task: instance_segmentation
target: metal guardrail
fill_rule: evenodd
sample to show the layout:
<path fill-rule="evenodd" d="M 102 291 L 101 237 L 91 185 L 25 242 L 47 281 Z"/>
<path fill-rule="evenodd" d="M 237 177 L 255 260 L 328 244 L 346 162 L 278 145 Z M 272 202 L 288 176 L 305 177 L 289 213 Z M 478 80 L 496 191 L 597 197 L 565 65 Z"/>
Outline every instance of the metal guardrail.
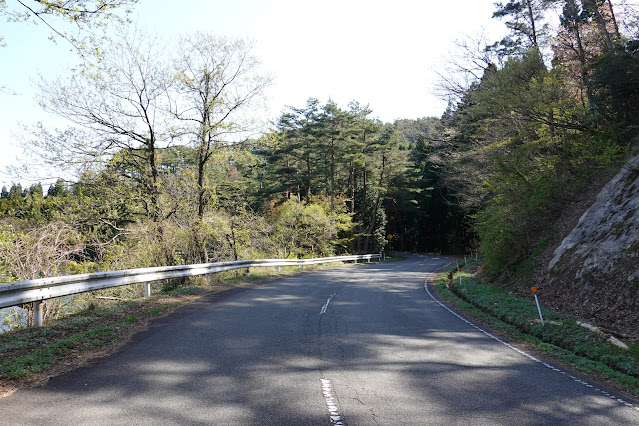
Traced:
<path fill-rule="evenodd" d="M 382 254 L 369 254 L 365 255 L 338 256 L 312 259 L 268 259 L 232 261 L 203 264 L 154 267 L 51 277 L 0 284 L 0 308 L 8 307 L 30 303 L 34 303 L 34 325 L 38 326 L 42 324 L 42 315 L 41 302 L 45 300 L 108 288 L 140 283 L 146 283 L 145 290 L 145 296 L 150 296 L 151 292 L 150 282 L 166 279 L 179 278 L 239 269 L 247 269 L 247 275 L 250 268 L 263 267 L 300 266 L 341 261 L 381 260 Z"/>

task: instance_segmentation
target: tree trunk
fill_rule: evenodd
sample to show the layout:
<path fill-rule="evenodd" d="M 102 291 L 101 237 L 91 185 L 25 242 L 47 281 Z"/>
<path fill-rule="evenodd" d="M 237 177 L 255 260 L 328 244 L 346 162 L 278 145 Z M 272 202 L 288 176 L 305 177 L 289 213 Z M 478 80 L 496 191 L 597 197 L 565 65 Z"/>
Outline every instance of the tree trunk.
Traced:
<path fill-rule="evenodd" d="M 349 179 L 349 184 L 350 204 L 350 208 L 349 210 L 351 214 L 355 214 L 355 171 L 354 166 L 351 162 L 350 174 Z"/>
<path fill-rule="evenodd" d="M 532 44 L 539 49 L 536 31 L 536 25 L 535 18 L 532 6 L 532 2 L 531 0 L 527 0 L 526 2 L 527 4 L 529 16 L 531 24 L 531 31 L 532 29 L 531 40 Z"/>
<path fill-rule="evenodd" d="M 334 212 L 335 208 L 334 204 L 335 176 L 335 172 L 334 168 L 335 164 L 335 158 L 334 151 L 332 148 L 331 153 L 331 159 L 330 174 L 331 174 L 330 181 L 330 206 L 331 210 L 332 220 L 334 223 Z"/>
<path fill-rule="evenodd" d="M 198 209 L 197 213 L 199 219 L 203 219 L 205 207 L 205 190 L 203 180 L 204 182 L 204 172 L 205 162 L 200 158 L 198 161 L 198 173 L 197 177 L 198 197 Z"/>
<path fill-rule="evenodd" d="M 306 143 L 307 152 L 306 161 L 307 171 L 307 175 L 305 185 L 305 197 L 306 203 L 310 203 L 311 190 L 312 178 L 312 165 L 310 155 L 310 149 L 309 142 Z"/>
<path fill-rule="evenodd" d="M 379 205 L 381 198 L 381 190 L 378 190 L 378 194 L 377 194 L 373 209 L 371 220 L 367 233 L 365 240 L 364 247 L 364 253 L 368 255 L 368 250 L 371 236 L 374 230 L 375 226 L 377 213 Z"/>
<path fill-rule="evenodd" d="M 370 238 L 375 228 L 377 212 L 381 198 L 381 188 L 383 183 L 385 167 L 386 163 L 386 154 L 382 154 L 382 166 L 380 174 L 379 183 L 379 187 L 373 209 L 371 220 L 366 237 L 364 247 L 364 253 L 367 254 L 369 246 Z"/>
<path fill-rule="evenodd" d="M 210 124 L 210 115 L 211 113 L 209 105 L 210 101 L 210 87 L 211 83 L 209 73 L 204 73 L 203 80 L 203 91 L 199 92 L 202 99 L 202 108 L 200 127 L 200 137 L 198 151 L 198 168 L 197 172 L 198 200 L 198 217 L 203 220 L 206 204 L 206 190 L 204 186 L 204 177 L 206 165 L 211 155 L 212 131 Z"/>
<path fill-rule="evenodd" d="M 155 143 L 153 135 L 150 137 L 148 147 L 149 163 L 151 178 L 150 187 L 151 205 L 151 217 L 154 222 L 158 222 L 160 214 L 159 213 L 159 184 L 158 180 L 159 174 L 157 168 L 157 158 L 155 148 Z"/>
<path fill-rule="evenodd" d="M 619 29 L 611 0 L 608 0 L 609 11 L 610 11 L 612 21 L 614 26 L 615 32 L 615 38 L 617 41 L 620 37 L 620 34 Z"/>
<path fill-rule="evenodd" d="M 364 167 L 363 174 L 363 187 L 362 191 L 363 195 L 363 201 L 360 207 L 361 211 L 361 220 L 358 226 L 358 243 L 357 252 L 362 254 L 361 240 L 362 226 L 364 219 L 366 211 L 367 201 L 367 172 Z"/>
<path fill-rule="evenodd" d="M 600 29 L 601 34 L 603 35 L 606 42 L 606 51 L 612 50 L 613 46 L 612 40 L 609 31 L 608 33 L 607 25 L 606 21 L 603 16 L 600 12 L 598 4 L 598 1 L 594 0 L 587 0 L 591 10 Z"/>
<path fill-rule="evenodd" d="M 584 50 L 580 32 L 579 27 L 579 23 L 575 20 L 573 28 L 573 34 L 575 35 L 575 39 L 577 47 L 578 59 L 580 63 L 581 67 L 580 71 L 582 80 L 582 85 L 586 92 L 587 104 L 588 108 L 593 106 L 593 95 L 591 90 L 587 82 L 587 66 L 586 55 Z"/>

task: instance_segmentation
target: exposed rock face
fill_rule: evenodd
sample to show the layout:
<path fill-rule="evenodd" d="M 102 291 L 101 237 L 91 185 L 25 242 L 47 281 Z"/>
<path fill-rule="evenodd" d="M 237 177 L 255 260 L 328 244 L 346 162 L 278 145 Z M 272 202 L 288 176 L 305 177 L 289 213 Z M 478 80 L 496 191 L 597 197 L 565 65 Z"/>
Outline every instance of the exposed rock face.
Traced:
<path fill-rule="evenodd" d="M 576 226 L 557 248 L 548 266 L 548 281 L 546 286 L 547 304 L 552 307 L 594 320 L 601 326 L 624 331 L 639 338 L 639 155 L 627 163 L 619 173 L 602 189 L 593 205 L 583 214 Z"/>

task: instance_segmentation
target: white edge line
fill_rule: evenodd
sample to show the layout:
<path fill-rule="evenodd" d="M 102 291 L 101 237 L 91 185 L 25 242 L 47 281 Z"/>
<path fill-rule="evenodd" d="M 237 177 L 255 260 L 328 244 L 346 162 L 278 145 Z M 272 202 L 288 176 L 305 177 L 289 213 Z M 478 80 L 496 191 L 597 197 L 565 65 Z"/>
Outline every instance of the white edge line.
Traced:
<path fill-rule="evenodd" d="M 541 364 L 550 369 L 571 379 L 575 382 L 592 389 L 611 399 L 614 399 L 621 404 L 634 410 L 639 412 L 639 407 L 613 395 L 573 376 L 549 364 L 502 340 L 476 325 L 460 315 L 442 303 L 433 296 L 429 289 L 429 278 L 424 281 L 424 288 L 428 294 L 435 302 L 461 320 L 482 333 L 531 360 Z M 452 262 L 449 263 L 429 274 L 436 273 L 450 265 Z"/>

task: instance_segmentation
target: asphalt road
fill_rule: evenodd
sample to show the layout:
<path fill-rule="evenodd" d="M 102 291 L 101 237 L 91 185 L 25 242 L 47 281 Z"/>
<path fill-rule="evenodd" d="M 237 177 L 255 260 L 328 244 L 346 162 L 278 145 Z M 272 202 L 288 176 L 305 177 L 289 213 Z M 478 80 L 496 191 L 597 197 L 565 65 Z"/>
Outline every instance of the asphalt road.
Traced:
<path fill-rule="evenodd" d="M 154 322 L 116 354 L 51 380 L 46 386 L 17 392 L 0 400 L 0 425 L 45 424 L 73 425 L 98 424 L 333 425 L 530 425 L 555 424 L 578 425 L 620 425 L 639 424 L 639 410 L 614 394 L 582 381 L 570 372 L 561 371 L 500 342 L 460 319 L 432 298 L 424 283 L 429 273 L 449 263 L 447 258 L 416 256 L 405 261 L 326 270 L 279 279 L 244 289 L 213 295 Z"/>

